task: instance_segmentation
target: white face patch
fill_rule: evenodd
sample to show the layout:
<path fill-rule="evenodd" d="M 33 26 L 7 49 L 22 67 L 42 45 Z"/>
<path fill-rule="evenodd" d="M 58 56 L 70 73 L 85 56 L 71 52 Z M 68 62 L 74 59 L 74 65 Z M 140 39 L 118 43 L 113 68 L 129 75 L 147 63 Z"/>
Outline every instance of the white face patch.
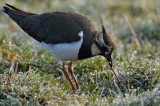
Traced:
<path fill-rule="evenodd" d="M 99 55 L 101 52 L 100 50 L 94 42 L 91 46 L 91 52 L 93 56 Z M 99 42 L 104 43 L 103 36 L 103 34 L 101 34 L 97 36 L 95 40 Z"/>
<path fill-rule="evenodd" d="M 97 55 L 101 53 L 99 49 L 95 43 L 94 42 L 91 46 L 91 52 L 93 56 Z"/>
<path fill-rule="evenodd" d="M 60 60 L 69 61 L 76 61 L 78 60 L 78 56 L 79 50 L 83 42 L 83 31 L 80 31 L 78 34 L 79 37 L 80 35 L 80 40 L 75 42 L 70 43 L 66 43 L 52 44 L 48 44 L 44 42 L 42 42 L 40 43 L 41 47 L 51 53 L 51 55 L 55 56 L 53 57 Z"/>
<path fill-rule="evenodd" d="M 100 36 L 99 34 L 96 40 L 104 44 L 105 44 L 103 38 L 103 34 L 101 32 Z"/>

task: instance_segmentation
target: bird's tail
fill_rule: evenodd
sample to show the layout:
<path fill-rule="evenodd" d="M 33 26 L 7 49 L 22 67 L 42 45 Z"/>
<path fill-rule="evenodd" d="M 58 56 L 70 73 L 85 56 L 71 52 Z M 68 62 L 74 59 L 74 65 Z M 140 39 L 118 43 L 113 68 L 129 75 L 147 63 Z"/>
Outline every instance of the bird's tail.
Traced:
<path fill-rule="evenodd" d="M 9 4 L 6 4 L 6 6 L 4 6 L 2 11 L 9 15 L 11 19 L 18 23 L 19 21 L 28 16 L 35 15 L 32 13 L 26 12 L 15 7 Z"/>
<path fill-rule="evenodd" d="M 10 12 L 8 11 L 21 11 L 21 12 L 23 11 L 13 6 L 6 3 L 6 6 L 3 7 L 4 10 L 1 10 L 7 14 Z M 7 8 L 7 6 L 8 6 L 8 7 Z M 10 7 L 10 8 L 9 9 L 9 7 Z"/>

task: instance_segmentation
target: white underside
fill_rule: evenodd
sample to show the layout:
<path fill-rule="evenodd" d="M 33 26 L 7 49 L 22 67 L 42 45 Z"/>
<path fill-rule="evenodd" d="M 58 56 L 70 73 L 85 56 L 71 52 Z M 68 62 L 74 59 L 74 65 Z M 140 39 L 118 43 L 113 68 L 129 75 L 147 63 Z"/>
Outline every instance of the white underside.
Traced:
<path fill-rule="evenodd" d="M 64 61 L 76 61 L 78 60 L 78 56 L 79 50 L 83 42 L 83 33 L 81 30 L 78 35 L 80 36 L 80 40 L 75 42 L 70 43 L 66 43 L 52 44 L 48 44 L 44 42 L 41 42 L 40 45 L 41 47 L 51 53 L 51 55 L 53 55 L 55 59 L 58 59 Z"/>

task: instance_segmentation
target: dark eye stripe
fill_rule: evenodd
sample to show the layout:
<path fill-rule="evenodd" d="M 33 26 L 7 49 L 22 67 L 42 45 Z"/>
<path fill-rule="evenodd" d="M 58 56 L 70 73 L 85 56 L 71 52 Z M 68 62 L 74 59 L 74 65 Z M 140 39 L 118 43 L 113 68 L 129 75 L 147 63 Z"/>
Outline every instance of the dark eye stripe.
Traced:
<path fill-rule="evenodd" d="M 108 50 L 107 47 L 107 46 L 100 42 L 95 41 L 96 45 L 97 45 L 101 52 L 106 52 Z"/>
<path fill-rule="evenodd" d="M 101 46 L 99 42 L 95 41 L 95 43 L 98 47 L 101 51 Z"/>

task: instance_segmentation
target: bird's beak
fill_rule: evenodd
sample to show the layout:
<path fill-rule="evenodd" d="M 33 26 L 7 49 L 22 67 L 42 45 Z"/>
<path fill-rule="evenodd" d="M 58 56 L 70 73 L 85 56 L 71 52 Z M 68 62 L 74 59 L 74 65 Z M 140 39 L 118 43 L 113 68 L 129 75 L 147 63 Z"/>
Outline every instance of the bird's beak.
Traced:
<path fill-rule="evenodd" d="M 112 68 L 112 61 L 111 54 L 106 55 L 105 57 L 108 61 L 110 67 Z"/>
<path fill-rule="evenodd" d="M 106 55 L 104 56 L 108 61 L 109 65 L 116 77 L 120 84 L 120 81 L 112 66 L 112 61 L 111 54 Z"/>

